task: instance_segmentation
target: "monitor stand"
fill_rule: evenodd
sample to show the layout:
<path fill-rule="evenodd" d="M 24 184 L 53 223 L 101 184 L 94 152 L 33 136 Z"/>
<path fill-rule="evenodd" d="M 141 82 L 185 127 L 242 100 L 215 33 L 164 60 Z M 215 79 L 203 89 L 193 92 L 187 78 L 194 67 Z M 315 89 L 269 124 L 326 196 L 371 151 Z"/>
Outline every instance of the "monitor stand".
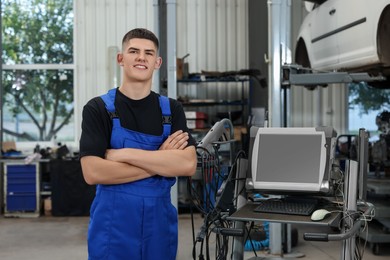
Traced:
<path fill-rule="evenodd" d="M 351 228 L 354 224 L 350 217 L 348 217 L 348 212 L 357 212 L 357 203 L 358 171 L 358 162 L 350 160 L 346 162 L 346 171 L 344 192 L 345 196 L 344 203 L 344 217 L 346 223 L 343 226 L 342 232 L 346 234 L 345 226 L 347 225 Z M 342 253 L 341 254 L 341 259 L 349 260 L 353 260 L 356 248 L 356 237 L 355 235 L 343 241 Z"/>
<path fill-rule="evenodd" d="M 267 256 L 256 256 L 247 260 L 277 260 L 290 259 L 301 258 L 305 256 L 305 254 L 299 252 L 295 252 L 291 250 L 292 245 L 291 238 L 292 237 L 291 232 L 291 224 L 285 223 L 269 223 L 269 230 L 270 248 L 270 252 L 271 256 L 267 254 Z M 284 237 L 287 242 L 287 253 L 283 253 L 282 240 Z"/>
<path fill-rule="evenodd" d="M 344 228 L 340 234 L 314 233 L 305 233 L 304 236 L 305 240 L 314 241 L 342 241 L 342 245 L 340 257 L 341 260 L 353 260 L 356 247 L 356 237 L 360 230 L 363 222 L 361 218 L 354 220 L 349 217 L 350 212 L 358 212 L 357 196 L 358 198 L 358 181 L 359 177 L 358 172 L 358 162 L 349 160 L 346 165 L 344 184 L 344 208 L 343 210 Z M 280 247 L 278 252 L 275 248 L 279 245 L 281 245 L 281 241 L 282 225 L 290 225 L 287 223 L 284 222 L 280 223 L 273 223 L 276 225 L 270 226 L 270 244 L 272 241 L 275 243 L 270 245 L 271 251 L 271 255 L 254 257 L 247 260 L 260 260 L 270 259 L 275 260 L 299 258 L 301 255 L 292 253 L 282 254 L 282 248 Z M 235 213 L 237 217 L 232 216 L 237 220 L 239 219 L 244 220 L 253 220 L 253 216 L 243 217 L 239 213 Z M 364 215 L 372 215 L 373 205 L 369 206 L 364 213 Z M 247 212 L 243 215 L 253 211 L 253 207 L 251 208 L 241 210 Z M 241 260 L 244 258 L 233 258 L 233 260 Z M 271 237 L 272 234 L 275 237 Z M 272 233 L 271 228 L 273 228 Z"/>

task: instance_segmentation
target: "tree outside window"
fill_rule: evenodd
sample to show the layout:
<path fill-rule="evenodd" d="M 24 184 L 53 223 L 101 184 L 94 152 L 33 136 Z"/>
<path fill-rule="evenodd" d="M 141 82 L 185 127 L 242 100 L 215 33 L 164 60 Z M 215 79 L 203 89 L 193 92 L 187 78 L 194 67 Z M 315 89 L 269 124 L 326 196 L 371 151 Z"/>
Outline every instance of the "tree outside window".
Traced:
<path fill-rule="evenodd" d="M 2 81 L 3 95 L 2 99 L 3 111 L 3 141 L 29 142 L 34 141 L 49 141 L 54 139 L 60 141 L 74 141 L 75 136 L 74 131 L 73 115 L 74 109 L 73 102 L 74 96 L 73 23 L 73 0 L 1 0 L 2 38 L 2 58 L 3 64 Z"/>
<path fill-rule="evenodd" d="M 370 87 L 367 83 L 363 82 L 356 84 L 349 84 L 348 88 L 349 90 L 349 130 L 351 134 L 357 134 L 360 128 L 364 128 L 369 131 L 372 137 L 377 136 L 381 133 L 380 132 L 376 123 L 376 117 L 385 111 L 390 112 L 390 89 L 382 89 Z"/>

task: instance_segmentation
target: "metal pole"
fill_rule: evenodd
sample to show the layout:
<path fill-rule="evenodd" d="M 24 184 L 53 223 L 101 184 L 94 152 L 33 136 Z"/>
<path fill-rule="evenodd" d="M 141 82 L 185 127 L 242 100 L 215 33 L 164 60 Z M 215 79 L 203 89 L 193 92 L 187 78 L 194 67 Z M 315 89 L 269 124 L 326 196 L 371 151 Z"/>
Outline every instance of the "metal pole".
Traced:
<path fill-rule="evenodd" d="M 345 180 L 344 185 L 345 185 L 344 190 L 345 197 L 344 202 L 344 216 L 343 231 L 352 228 L 354 223 L 354 219 L 349 214 L 352 212 L 356 212 L 357 208 L 357 195 L 358 173 L 358 162 L 350 160 L 346 162 Z M 356 248 L 356 233 L 352 237 L 347 239 L 343 241 L 343 245 L 341 255 L 341 259 L 346 260 L 353 260 Z"/>
<path fill-rule="evenodd" d="M 288 102 L 282 98 L 281 79 L 281 68 L 283 63 L 291 62 L 291 58 L 288 49 L 290 45 L 290 28 L 291 6 L 291 0 L 267 0 L 268 10 L 268 20 L 269 26 L 268 31 L 269 47 L 269 56 L 270 60 L 268 65 L 269 67 L 269 93 L 268 97 L 269 101 L 269 116 L 268 118 L 270 127 L 278 127 L 282 126 L 282 110 L 286 115 L 288 110 L 283 111 L 282 106 L 285 105 L 287 110 Z M 272 255 L 283 255 L 282 242 L 282 223 L 270 223 L 270 250 Z M 287 126 L 287 118 L 285 118 L 285 123 Z"/>
<path fill-rule="evenodd" d="M 176 49 L 176 0 L 166 0 L 167 8 L 167 55 L 168 89 L 168 96 L 172 98 L 177 98 L 177 87 L 176 64 L 176 56 L 177 58 Z"/>
<path fill-rule="evenodd" d="M 237 198 L 236 206 L 237 210 L 244 206 L 247 202 L 246 194 L 240 194 L 241 191 L 244 190 L 245 184 L 245 180 L 247 176 L 248 164 L 248 160 L 240 158 L 237 165 L 236 175 L 235 188 L 234 197 Z M 240 260 L 244 259 L 244 246 L 245 242 L 246 234 L 242 237 L 234 237 L 232 245 L 232 260 Z M 239 221 L 234 221 L 234 228 L 241 229 L 245 229 L 245 222 Z"/>
<path fill-rule="evenodd" d="M 368 132 L 364 129 L 359 129 L 358 157 L 359 167 L 359 179 L 358 196 L 359 200 L 366 200 L 367 186 L 367 178 L 368 156 L 368 140 L 369 136 Z"/>
<path fill-rule="evenodd" d="M 281 0 L 267 0 L 268 10 L 268 22 L 269 26 L 268 31 L 268 44 L 269 60 L 268 64 L 269 68 L 269 85 L 268 102 L 269 106 L 268 110 L 269 118 L 269 125 L 270 127 L 282 125 L 281 114 L 281 105 L 282 101 L 281 94 L 281 86 L 280 81 L 281 69 L 280 44 L 281 40 L 280 39 L 279 28 L 280 20 L 279 22 Z"/>
<path fill-rule="evenodd" d="M 281 87 L 281 68 L 283 64 L 291 62 L 291 54 L 290 49 L 291 43 L 290 36 L 291 4 L 291 0 L 267 0 L 268 10 L 268 22 L 269 26 L 268 31 L 268 53 L 269 59 L 268 63 L 269 71 L 269 93 L 268 98 L 269 108 L 268 106 L 269 114 L 269 123 L 270 127 L 278 127 L 282 126 L 282 121 L 283 117 L 282 114 L 283 108 L 282 110 L 283 101 Z"/>
<path fill-rule="evenodd" d="M 160 5 L 159 0 L 153 0 L 153 4 L 154 18 L 154 32 L 155 34 L 161 42 L 160 31 Z M 160 76 L 160 72 L 161 71 L 157 70 L 154 72 L 153 79 L 152 90 L 157 93 L 160 93 L 160 81 L 161 83 Z"/>
<path fill-rule="evenodd" d="M 169 97 L 176 99 L 177 95 L 177 89 L 176 66 L 176 8 L 176 0 L 166 0 L 167 20 L 167 65 L 168 85 L 168 89 L 167 93 Z M 171 189 L 171 194 L 172 204 L 178 209 L 178 184 L 177 180 L 176 183 Z"/>

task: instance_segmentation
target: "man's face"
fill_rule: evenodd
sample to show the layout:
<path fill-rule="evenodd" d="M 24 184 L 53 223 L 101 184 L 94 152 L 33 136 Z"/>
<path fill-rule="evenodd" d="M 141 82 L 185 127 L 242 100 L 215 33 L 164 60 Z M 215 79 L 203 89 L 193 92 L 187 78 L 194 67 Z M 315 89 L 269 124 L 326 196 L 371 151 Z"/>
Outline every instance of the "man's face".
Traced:
<path fill-rule="evenodd" d="M 154 70 L 160 68 L 162 61 L 161 57 L 158 57 L 157 51 L 156 47 L 152 41 L 146 39 L 134 38 L 129 41 L 127 45 L 123 46 L 123 53 L 117 55 L 117 59 L 119 64 L 123 67 L 123 71 L 126 77 L 132 81 L 147 81 L 151 79 L 153 74 Z"/>

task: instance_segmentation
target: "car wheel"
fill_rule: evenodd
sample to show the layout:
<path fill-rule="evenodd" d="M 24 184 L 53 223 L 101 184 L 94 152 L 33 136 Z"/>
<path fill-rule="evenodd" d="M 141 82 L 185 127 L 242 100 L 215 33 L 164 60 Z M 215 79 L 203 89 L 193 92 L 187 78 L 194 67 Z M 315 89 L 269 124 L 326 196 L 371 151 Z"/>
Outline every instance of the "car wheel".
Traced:
<path fill-rule="evenodd" d="M 307 49 L 305 44 L 303 40 L 301 39 L 300 39 L 297 45 L 295 56 L 295 60 L 298 65 L 300 65 L 305 68 L 311 68 L 311 64 L 309 59 Z"/>
<path fill-rule="evenodd" d="M 377 49 L 379 57 L 382 63 L 390 65 L 390 48 L 388 47 L 390 44 L 390 6 L 389 6 L 387 7 L 386 7 L 381 16 L 378 27 L 377 36 L 377 45 L 378 43 Z"/>
<path fill-rule="evenodd" d="M 311 65 L 308 54 L 306 46 L 303 40 L 301 38 L 298 42 L 295 54 L 295 60 L 296 64 L 300 65 L 304 68 L 311 69 Z M 312 90 L 316 89 L 317 85 L 305 85 L 304 87 L 309 90 Z"/>
<path fill-rule="evenodd" d="M 390 89 L 390 68 L 389 70 L 390 62 L 390 48 L 387 47 L 390 45 L 390 4 L 384 10 L 380 18 L 378 27 L 377 36 L 377 45 L 378 43 L 377 49 L 379 58 L 382 64 L 387 64 L 387 68 L 383 72 L 384 76 L 386 76 L 386 80 L 373 82 L 367 82 L 372 87 L 380 89 Z"/>

